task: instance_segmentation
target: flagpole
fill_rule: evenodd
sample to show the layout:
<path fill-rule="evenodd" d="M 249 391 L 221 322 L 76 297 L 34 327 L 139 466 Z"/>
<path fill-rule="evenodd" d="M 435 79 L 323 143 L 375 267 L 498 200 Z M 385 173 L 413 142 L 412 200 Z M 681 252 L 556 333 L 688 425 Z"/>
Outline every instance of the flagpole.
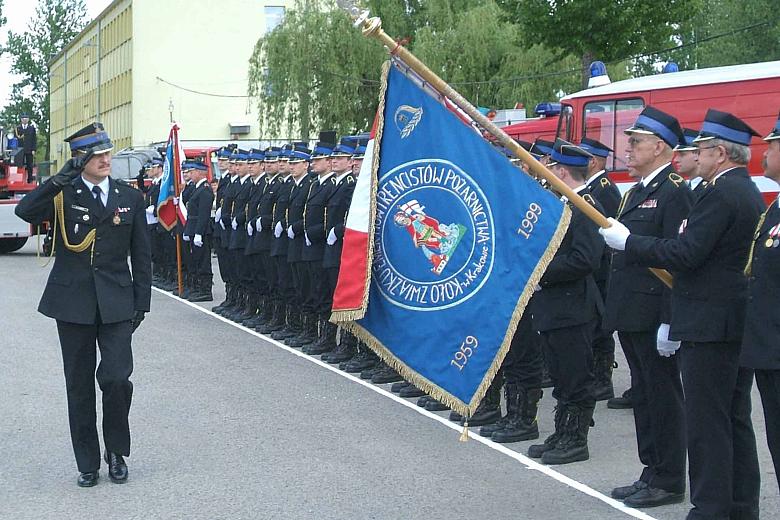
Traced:
<path fill-rule="evenodd" d="M 610 223 L 604 215 L 559 179 L 548 169 L 491 121 L 446 82 L 439 77 L 402 45 L 382 30 L 380 17 L 369 17 L 368 11 L 357 7 L 352 0 L 337 0 L 338 5 L 351 16 L 356 27 L 361 26 L 363 35 L 377 40 L 387 48 L 392 56 L 397 56 L 426 82 L 439 92 L 451 100 L 481 126 L 490 133 L 505 147 L 527 164 L 532 172 L 546 180 L 552 188 L 572 202 L 577 208 L 603 229 L 610 227 Z M 650 268 L 654 275 L 670 288 L 672 287 L 672 275 L 663 269 Z"/>
<path fill-rule="evenodd" d="M 180 194 L 180 185 L 179 180 L 181 173 L 181 164 L 179 156 L 178 126 L 174 124 L 172 128 L 173 150 L 174 161 L 172 174 L 173 174 L 174 191 L 176 200 L 177 201 L 174 205 L 174 211 L 177 225 L 179 225 L 178 205 Z M 177 274 L 178 290 L 178 296 L 181 296 L 183 292 L 182 253 L 181 255 L 181 233 L 175 233 L 176 241 Z"/>

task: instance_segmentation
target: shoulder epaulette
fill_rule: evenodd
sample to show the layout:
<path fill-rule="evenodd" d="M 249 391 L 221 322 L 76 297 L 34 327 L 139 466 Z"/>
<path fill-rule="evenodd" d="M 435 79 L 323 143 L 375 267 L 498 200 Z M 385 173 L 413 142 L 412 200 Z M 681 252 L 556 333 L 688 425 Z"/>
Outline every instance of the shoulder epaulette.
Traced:
<path fill-rule="evenodd" d="M 610 180 L 606 177 L 603 177 L 600 181 L 600 185 L 605 188 L 610 186 L 611 184 Z"/>
<path fill-rule="evenodd" d="M 677 187 L 678 187 L 686 181 L 678 174 L 673 172 L 668 175 L 670 181 Z"/>

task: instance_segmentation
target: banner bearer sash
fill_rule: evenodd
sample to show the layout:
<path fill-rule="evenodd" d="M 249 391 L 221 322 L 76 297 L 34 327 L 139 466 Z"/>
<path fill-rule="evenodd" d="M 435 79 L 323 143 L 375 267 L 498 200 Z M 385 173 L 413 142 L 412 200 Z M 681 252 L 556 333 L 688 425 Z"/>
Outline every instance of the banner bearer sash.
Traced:
<path fill-rule="evenodd" d="M 570 213 L 562 202 L 514 165 L 507 158 L 395 66 L 385 65 L 377 120 L 350 207 L 332 318 L 360 337 L 407 380 L 460 413 L 472 415 L 502 363 L 524 309 L 567 229 Z"/>

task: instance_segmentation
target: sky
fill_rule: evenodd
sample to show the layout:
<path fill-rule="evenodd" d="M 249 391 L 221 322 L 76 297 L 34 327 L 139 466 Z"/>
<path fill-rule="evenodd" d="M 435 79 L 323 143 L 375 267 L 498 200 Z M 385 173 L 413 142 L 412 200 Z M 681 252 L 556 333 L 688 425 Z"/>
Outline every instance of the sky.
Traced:
<path fill-rule="evenodd" d="M 0 30 L 0 44 L 5 45 L 7 41 L 8 30 L 19 33 L 26 30 L 34 14 L 38 2 L 31 0 L 5 0 L 3 7 L 3 16 L 7 19 L 7 23 Z M 4 54 L 0 58 L 0 107 L 5 106 L 10 95 L 11 87 L 19 78 L 10 74 L 10 69 L 12 61 L 11 57 Z M 110 4 L 112 0 L 85 0 L 88 14 L 88 20 L 92 20 L 106 7 Z"/>

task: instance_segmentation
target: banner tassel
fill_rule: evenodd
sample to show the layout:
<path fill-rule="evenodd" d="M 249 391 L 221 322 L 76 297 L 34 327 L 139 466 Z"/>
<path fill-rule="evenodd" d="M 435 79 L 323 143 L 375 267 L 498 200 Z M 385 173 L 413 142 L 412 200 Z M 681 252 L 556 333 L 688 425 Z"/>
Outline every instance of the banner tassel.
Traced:
<path fill-rule="evenodd" d="M 467 442 L 469 439 L 469 432 L 468 421 L 469 417 L 468 415 L 464 415 L 464 428 L 459 438 L 459 442 Z"/>

